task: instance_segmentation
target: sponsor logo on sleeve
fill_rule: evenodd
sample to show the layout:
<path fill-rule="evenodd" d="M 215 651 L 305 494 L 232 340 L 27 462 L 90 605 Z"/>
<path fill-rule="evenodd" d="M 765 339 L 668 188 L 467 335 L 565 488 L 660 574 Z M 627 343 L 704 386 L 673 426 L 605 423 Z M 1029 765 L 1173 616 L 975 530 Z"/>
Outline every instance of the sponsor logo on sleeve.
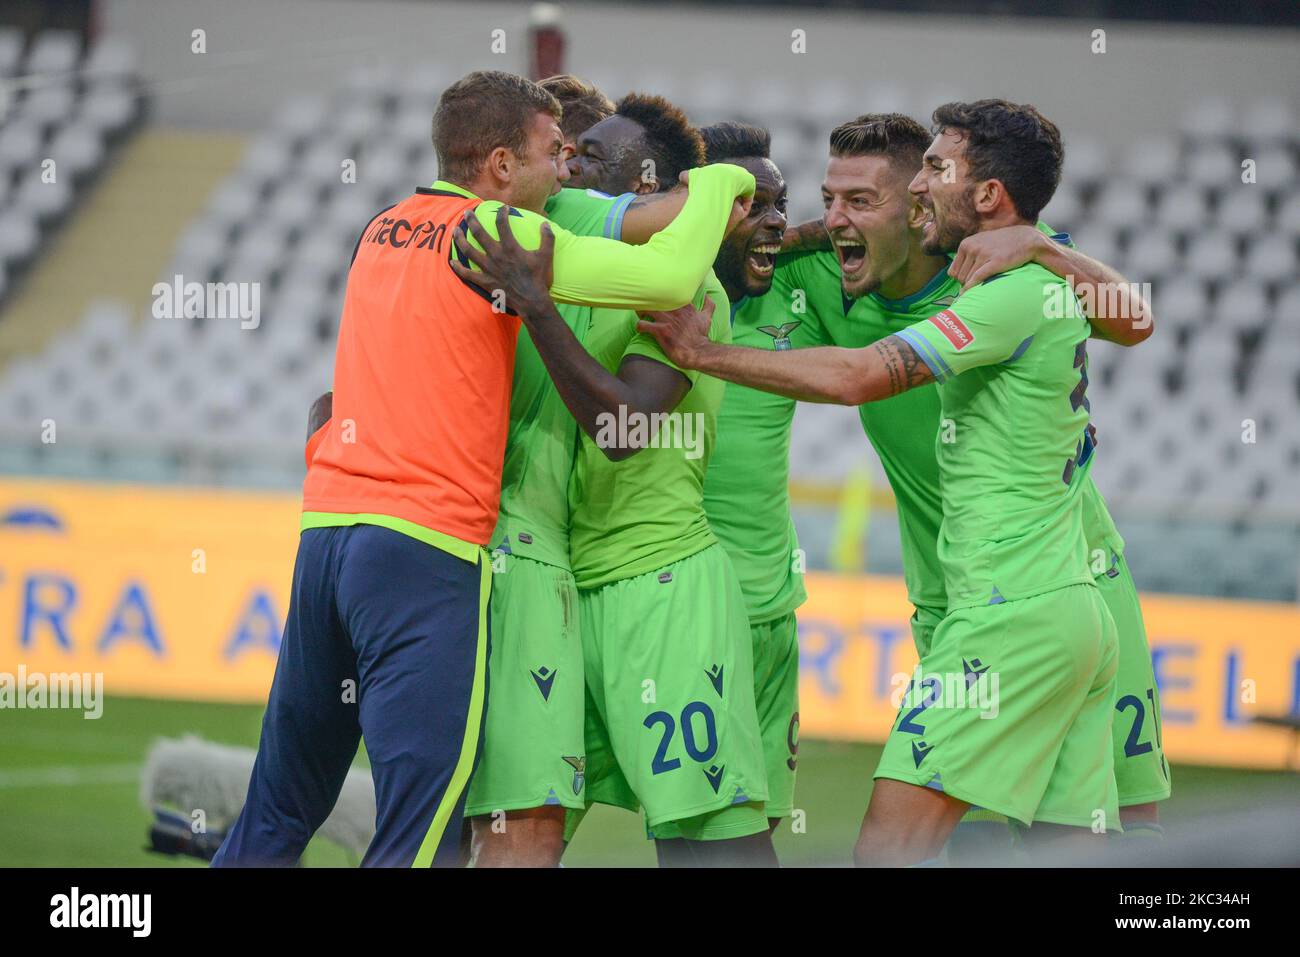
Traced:
<path fill-rule="evenodd" d="M 974 335 L 962 320 L 950 309 L 946 309 L 931 317 L 930 321 L 937 327 L 950 342 L 956 350 L 960 351 L 973 341 Z"/>

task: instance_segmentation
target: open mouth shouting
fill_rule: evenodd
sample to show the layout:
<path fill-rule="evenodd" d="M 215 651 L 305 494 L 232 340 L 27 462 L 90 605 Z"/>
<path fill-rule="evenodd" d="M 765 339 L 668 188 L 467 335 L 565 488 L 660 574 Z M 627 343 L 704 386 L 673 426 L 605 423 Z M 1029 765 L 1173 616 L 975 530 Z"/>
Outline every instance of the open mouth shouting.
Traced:
<path fill-rule="evenodd" d="M 849 278 L 855 277 L 862 272 L 866 265 L 866 247 L 862 240 L 857 236 L 847 233 L 839 233 L 834 236 L 833 240 L 836 253 L 840 263 L 842 273 Z"/>
<path fill-rule="evenodd" d="M 934 235 L 936 228 L 935 208 L 930 204 L 922 203 L 922 208 L 925 214 L 925 218 L 921 221 L 921 226 L 923 238 L 928 240 Z"/>
<path fill-rule="evenodd" d="M 767 236 L 754 238 L 747 250 L 746 257 L 746 267 L 754 276 L 765 279 L 771 276 L 775 267 L 777 255 L 780 251 L 781 245 L 780 238 L 773 239 Z"/>

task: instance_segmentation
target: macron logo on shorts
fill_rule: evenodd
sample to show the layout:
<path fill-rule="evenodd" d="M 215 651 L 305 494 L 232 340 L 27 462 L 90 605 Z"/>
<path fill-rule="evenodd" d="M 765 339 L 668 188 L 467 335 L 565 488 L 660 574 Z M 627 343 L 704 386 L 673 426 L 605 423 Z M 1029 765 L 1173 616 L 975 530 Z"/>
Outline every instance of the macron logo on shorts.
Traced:
<path fill-rule="evenodd" d="M 960 318 L 950 309 L 946 309 L 931 317 L 930 321 L 935 324 L 956 350 L 960 351 L 973 341 L 973 334 Z"/>

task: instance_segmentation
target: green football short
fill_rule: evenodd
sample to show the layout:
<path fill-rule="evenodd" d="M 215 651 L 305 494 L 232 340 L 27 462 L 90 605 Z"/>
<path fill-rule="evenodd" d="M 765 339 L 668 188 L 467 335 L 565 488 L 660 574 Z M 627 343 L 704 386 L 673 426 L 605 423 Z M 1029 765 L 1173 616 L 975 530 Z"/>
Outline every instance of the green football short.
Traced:
<path fill-rule="evenodd" d="M 1115 710 L 1112 719 L 1114 763 L 1119 802 L 1122 807 L 1164 800 L 1171 795 L 1171 778 L 1163 750 L 1159 695 L 1137 592 L 1124 556 L 1112 553 L 1111 569 L 1095 578 L 1096 583 L 1116 625 L 1119 653 Z"/>
<path fill-rule="evenodd" d="M 485 738 L 479 764 L 468 790 L 465 814 L 474 815 L 559 804 L 571 808 L 583 808 L 585 770 L 583 649 L 579 633 L 577 589 L 570 571 L 525 558 L 505 555 L 504 570 L 494 574 L 490 608 L 491 644 Z"/>
<path fill-rule="evenodd" d="M 749 624 L 754 667 L 754 694 L 765 759 L 768 793 L 766 812 L 769 819 L 784 818 L 792 813 L 797 761 L 799 725 L 798 672 L 799 652 L 796 617 L 793 612 L 775 619 Z"/>
<path fill-rule="evenodd" d="M 914 613 L 909 621 L 919 661 L 928 653 L 933 641 L 934 633 L 945 616 L 945 610 L 940 607 L 916 605 L 914 609 Z"/>
<path fill-rule="evenodd" d="M 587 801 L 645 810 L 647 827 L 653 836 L 710 840 L 745 836 L 768 829 L 763 803 L 768 795 L 762 745 L 754 699 L 752 650 L 744 600 L 728 556 L 717 544 L 661 569 L 578 593 L 588 695 L 586 729 Z"/>
<path fill-rule="evenodd" d="M 956 798 L 1030 825 L 1034 821 L 1119 830 L 1119 820 L 1110 729 L 1118 654 L 1114 622 L 1094 585 L 1081 583 L 1020 600 L 956 609 L 938 627 L 928 654 L 920 660 L 874 776 L 935 788 Z"/>

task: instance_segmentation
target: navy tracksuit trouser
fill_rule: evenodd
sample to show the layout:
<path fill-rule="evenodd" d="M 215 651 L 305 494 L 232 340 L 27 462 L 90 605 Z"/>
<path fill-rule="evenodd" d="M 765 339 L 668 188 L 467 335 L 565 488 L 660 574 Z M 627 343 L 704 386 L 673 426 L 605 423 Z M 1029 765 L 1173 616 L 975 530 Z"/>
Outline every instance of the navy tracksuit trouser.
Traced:
<path fill-rule="evenodd" d="M 333 808 L 363 736 L 376 790 L 376 832 L 362 866 L 456 866 L 467 786 L 481 748 L 487 695 L 488 615 L 491 569 L 484 553 L 475 564 L 391 529 L 370 525 L 304 529 L 295 564 L 291 601 L 245 806 L 213 860 L 213 866 L 293 866 Z"/>

